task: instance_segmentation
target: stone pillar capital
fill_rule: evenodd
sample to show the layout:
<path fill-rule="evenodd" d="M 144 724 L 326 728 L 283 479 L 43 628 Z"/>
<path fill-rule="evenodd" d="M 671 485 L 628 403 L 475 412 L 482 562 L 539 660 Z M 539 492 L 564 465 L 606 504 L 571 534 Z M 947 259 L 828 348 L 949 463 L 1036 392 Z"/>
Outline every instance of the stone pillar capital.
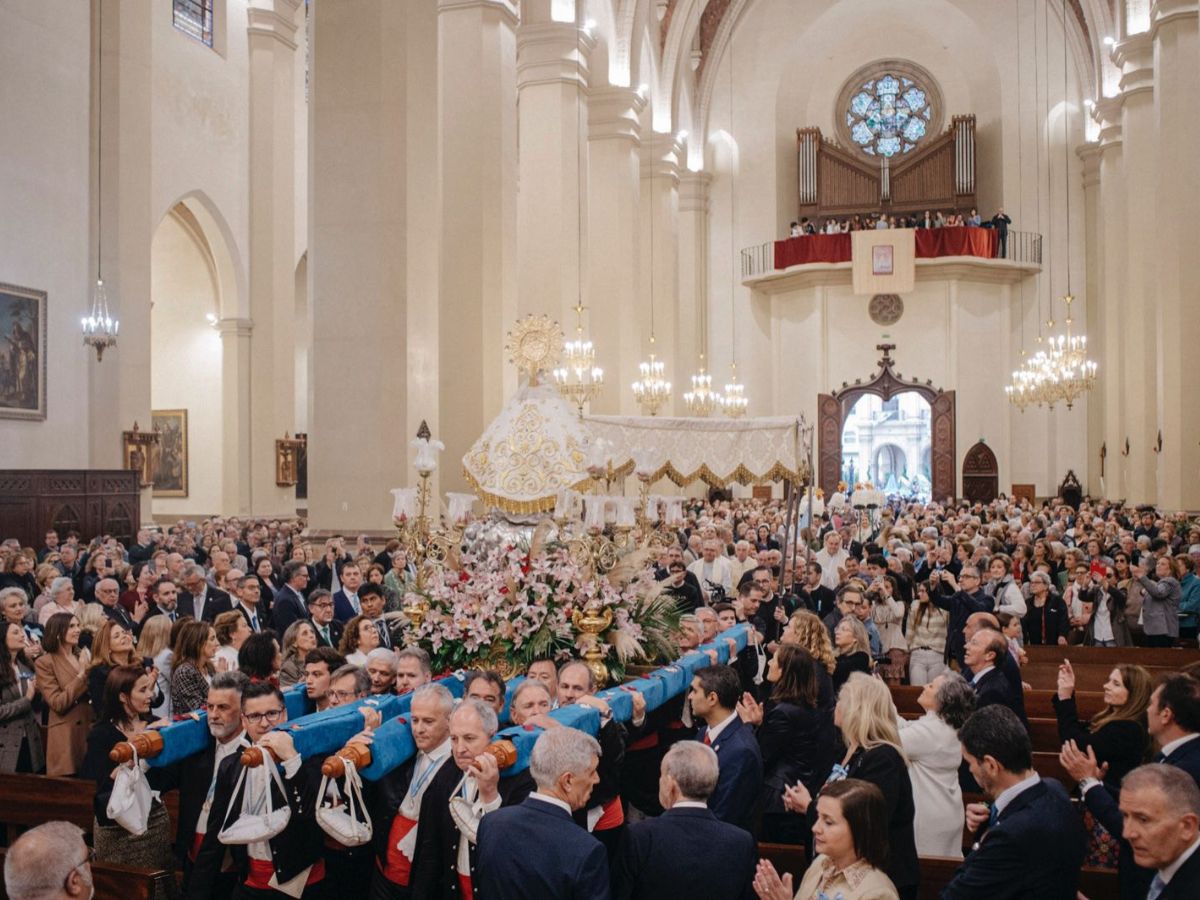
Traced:
<path fill-rule="evenodd" d="M 1112 147 L 1120 145 L 1122 138 L 1122 127 L 1121 116 L 1123 101 L 1120 95 L 1113 97 L 1102 97 L 1096 104 L 1094 116 L 1100 127 L 1098 138 L 1099 148 L 1102 153 Z"/>
<path fill-rule="evenodd" d="M 300 4 L 300 0 L 250 0 L 247 6 L 248 33 L 252 39 L 261 38 L 278 41 L 290 50 L 297 49 L 295 16 Z"/>
<path fill-rule="evenodd" d="M 1122 100 L 1142 92 L 1152 92 L 1154 83 L 1154 42 L 1149 31 L 1129 36 L 1117 43 L 1113 49 L 1113 61 L 1121 71 L 1119 83 Z"/>
<path fill-rule="evenodd" d="M 642 140 L 641 173 L 643 177 L 670 179 L 673 184 L 678 184 L 683 153 L 682 145 L 676 139 L 674 135 L 654 132 Z"/>
<path fill-rule="evenodd" d="M 1155 35 L 1161 26 L 1171 23 L 1200 18 L 1200 0 L 1153 0 L 1151 11 L 1151 34 Z"/>
<path fill-rule="evenodd" d="M 646 104 L 646 100 L 635 89 L 609 86 L 591 88 L 588 92 L 588 141 L 616 139 L 638 143 L 640 138 L 640 116 Z"/>
<path fill-rule="evenodd" d="M 696 172 L 685 170 L 679 174 L 679 208 L 681 213 L 692 212 L 707 213 L 709 208 L 709 192 L 713 178 L 712 174 L 704 171 Z"/>
<path fill-rule="evenodd" d="M 222 339 L 231 338 L 249 338 L 255 325 L 250 318 L 220 318 L 216 323 L 215 327 Z"/>
<path fill-rule="evenodd" d="M 496 15 L 512 27 L 516 27 L 519 21 L 519 16 L 515 3 L 510 0 L 438 0 L 438 15 L 475 10 Z"/>
<path fill-rule="evenodd" d="M 558 83 L 575 84 L 583 87 L 587 85 L 588 55 L 596 46 L 596 39 L 572 23 L 541 22 L 521 24 L 516 30 L 517 61 L 516 70 L 518 91 L 533 85 Z"/>

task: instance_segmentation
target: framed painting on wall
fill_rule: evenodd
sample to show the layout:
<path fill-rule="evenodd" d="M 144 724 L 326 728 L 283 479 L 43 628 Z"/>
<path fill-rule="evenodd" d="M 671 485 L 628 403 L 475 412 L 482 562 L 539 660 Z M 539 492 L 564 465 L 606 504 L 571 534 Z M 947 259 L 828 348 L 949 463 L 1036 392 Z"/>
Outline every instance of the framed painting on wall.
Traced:
<path fill-rule="evenodd" d="M 152 469 L 155 473 L 153 491 L 153 497 L 188 497 L 188 433 L 186 409 L 152 411 L 152 427 L 159 432 L 159 442 L 152 451 L 157 455 L 156 465 Z"/>
<path fill-rule="evenodd" d="M 46 312 L 47 292 L 0 283 L 0 418 L 46 420 L 46 387 L 47 359 Z"/>

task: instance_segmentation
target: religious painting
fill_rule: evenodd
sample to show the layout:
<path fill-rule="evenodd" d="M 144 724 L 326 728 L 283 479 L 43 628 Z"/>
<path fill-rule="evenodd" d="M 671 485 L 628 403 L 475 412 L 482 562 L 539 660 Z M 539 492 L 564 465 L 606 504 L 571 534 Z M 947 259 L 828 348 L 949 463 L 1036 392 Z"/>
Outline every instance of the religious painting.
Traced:
<path fill-rule="evenodd" d="M 42 420 L 46 419 L 46 382 L 47 360 L 46 316 L 47 294 L 42 291 L 0 283 L 0 418 Z"/>
<path fill-rule="evenodd" d="M 872 275 L 892 275 L 894 272 L 894 246 L 889 244 L 887 245 L 877 245 L 872 248 Z"/>
<path fill-rule="evenodd" d="M 157 455 L 153 490 L 153 497 L 188 497 L 188 442 L 187 409 L 152 411 L 152 427 L 159 432 L 159 444 L 151 451 Z"/>

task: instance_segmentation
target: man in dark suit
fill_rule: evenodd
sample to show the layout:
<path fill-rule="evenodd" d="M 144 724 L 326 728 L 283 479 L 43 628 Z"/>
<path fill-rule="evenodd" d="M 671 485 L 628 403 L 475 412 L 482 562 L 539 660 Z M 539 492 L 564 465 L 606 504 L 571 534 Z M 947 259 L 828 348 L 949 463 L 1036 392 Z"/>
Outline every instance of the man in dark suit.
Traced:
<path fill-rule="evenodd" d="M 361 614 L 361 607 L 358 598 L 358 590 L 362 583 L 362 574 L 357 564 L 351 562 L 344 565 L 341 570 L 341 576 L 342 587 L 333 595 L 334 603 L 334 620 L 344 623 L 355 616 Z"/>
<path fill-rule="evenodd" d="M 261 596 L 261 587 L 256 577 L 252 576 L 242 576 L 237 582 L 237 602 L 234 609 L 240 612 L 254 633 L 258 633 L 264 630 L 267 626 L 260 604 Z"/>
<path fill-rule="evenodd" d="M 950 613 L 950 620 L 947 627 L 947 640 L 946 645 L 947 661 L 956 660 L 961 667 L 964 663 L 965 627 L 970 616 L 978 612 L 993 612 L 994 600 L 983 591 L 978 567 L 966 565 L 960 573 L 961 585 L 952 572 L 947 569 L 936 570 L 930 575 L 929 590 L 931 602 Z"/>
<path fill-rule="evenodd" d="M 676 743 L 662 759 L 659 798 L 665 811 L 662 815 L 627 826 L 614 867 L 613 875 L 615 900 L 654 900 L 665 897 L 719 897 L 734 900 L 753 897 L 752 883 L 757 855 L 755 840 L 749 832 L 719 820 L 705 804 L 718 782 L 718 759 L 710 748 L 696 742 Z M 698 853 L 696 848 L 720 848 L 720 852 Z"/>
<path fill-rule="evenodd" d="M 1065 790 L 1056 780 L 1042 780 L 1032 766 L 1032 748 L 1026 728 L 1013 712 L 1004 706 L 994 705 L 975 711 L 959 732 L 964 757 L 975 780 L 992 802 L 990 810 L 982 804 L 970 804 L 967 809 L 967 824 L 975 831 L 988 826 L 941 895 L 942 900 L 974 900 L 978 898 L 1013 898 L 1036 897 L 1040 900 L 1075 900 L 1085 849 L 1085 836 L 1079 815 L 1075 811 Z"/>
<path fill-rule="evenodd" d="M 344 629 L 342 624 L 333 619 L 334 604 L 330 591 L 319 588 L 311 592 L 307 599 L 306 606 L 309 618 L 317 635 L 318 646 L 327 646 L 335 648 L 339 646 Z"/>
<path fill-rule="evenodd" d="M 522 900 L 529 897 L 564 898 L 574 897 L 608 900 L 610 891 L 608 859 L 602 844 L 572 821 L 572 812 L 585 806 L 598 780 L 597 770 L 601 749 L 596 739 L 572 727 L 550 728 L 539 736 L 530 757 L 530 769 L 537 788 L 522 804 L 502 809 L 483 817 L 478 830 L 478 895 L 493 900 Z"/>
<path fill-rule="evenodd" d="M 757 803 L 762 788 L 763 774 L 761 752 L 753 730 L 742 722 L 735 709 L 741 693 L 740 677 L 731 667 L 718 665 L 704 667 L 695 671 L 688 694 L 688 699 L 694 719 L 705 722 L 696 738 L 714 750 L 719 761 L 720 775 L 715 789 L 709 799 L 708 806 L 718 819 L 753 833 L 758 812 Z"/>
<path fill-rule="evenodd" d="M 141 615 L 136 617 L 132 615 L 118 602 L 120 591 L 117 581 L 111 578 L 103 578 L 96 583 L 94 591 L 96 599 L 103 607 L 106 618 L 116 622 L 127 630 L 135 634 L 140 632 L 141 624 L 147 614 L 148 608 L 144 601 L 140 602 L 136 611 Z"/>
<path fill-rule="evenodd" d="M 307 565 L 301 561 L 289 560 L 282 568 L 283 585 L 275 594 L 271 607 L 271 619 L 273 627 L 281 639 L 287 628 L 294 622 L 308 617 L 304 592 L 307 587 L 309 575 Z"/>
<path fill-rule="evenodd" d="M 411 893 L 412 898 L 469 899 L 475 895 L 486 896 L 475 882 L 478 866 L 477 838 L 479 826 L 502 808 L 517 806 L 528 797 L 534 786 L 528 770 L 501 780 L 495 758 L 487 750 L 499 725 L 493 707 L 477 699 L 464 699 L 450 715 L 450 735 L 453 757 L 452 780 L 442 782 L 440 774 L 427 790 L 423 804 L 415 859 L 421 863 L 412 870 Z M 456 804 L 458 815 L 451 814 L 451 796 L 461 798 Z"/>
<path fill-rule="evenodd" d="M 288 719 L 282 692 L 271 684 L 264 682 L 247 685 L 242 694 L 242 722 L 250 741 L 266 749 L 280 762 L 287 801 L 292 813 L 285 829 L 270 841 L 225 846 L 217 838 L 227 817 L 233 820 L 242 808 L 243 792 L 236 790 L 242 767 L 239 756 L 233 753 L 219 764 L 207 831 L 198 850 L 185 899 L 206 900 L 212 896 L 226 851 L 231 854 L 239 883 L 236 896 L 251 898 L 278 896 L 269 886 L 272 881 L 280 884 L 304 877 L 302 898 L 322 896 L 324 887 L 323 834 L 315 819 L 323 760 L 319 754 L 302 761 L 288 733 L 274 728 Z"/>
<path fill-rule="evenodd" d="M 399 900 L 410 896 L 410 885 L 441 873 L 416 874 L 423 866 L 429 867 L 434 861 L 419 854 L 422 821 L 430 829 L 437 814 L 432 804 L 446 802 L 463 775 L 452 759 L 449 718 L 455 699 L 445 687 L 431 684 L 420 687 L 414 693 L 410 711 L 411 733 L 417 749 L 416 755 L 375 782 L 367 782 L 367 800 L 375 826 L 373 843 L 376 859 L 368 897 L 372 900 Z"/>
<path fill-rule="evenodd" d="M 1161 749 L 1152 762 L 1180 767 L 1200 786 L 1200 681 L 1186 674 L 1174 674 L 1164 679 L 1152 694 L 1147 711 L 1148 732 Z M 1085 804 L 1096 820 L 1111 834 L 1121 840 L 1118 866 L 1122 897 L 1146 897 L 1154 872 L 1136 864 L 1131 846 L 1123 837 L 1124 824 L 1117 797 L 1102 781 L 1103 772 L 1096 759 L 1094 750 L 1089 747 L 1086 755 L 1070 741 L 1059 756 L 1066 771 L 1078 782 Z"/>
<path fill-rule="evenodd" d="M 1001 206 L 991 220 L 991 224 L 997 231 L 998 239 L 997 258 L 1006 258 L 1008 227 L 1012 222 L 1011 218 L 1005 213 Z"/>
<path fill-rule="evenodd" d="M 834 610 L 836 603 L 836 594 L 829 588 L 824 586 L 821 582 L 823 571 L 819 563 L 812 561 L 807 564 L 805 571 L 805 576 L 803 584 L 798 586 L 796 594 L 799 601 L 808 609 L 823 618 Z"/>
<path fill-rule="evenodd" d="M 226 757 L 237 755 L 250 745 L 242 726 L 241 711 L 241 694 L 249 682 L 246 676 L 238 672 L 223 672 L 214 675 L 207 696 L 207 726 L 212 739 L 203 750 L 161 770 L 164 781 L 159 790 L 179 789 L 179 810 L 175 849 L 184 873 L 185 891 L 191 874 L 192 865 L 211 821 L 214 830 L 220 827 L 210 816 L 210 799 L 213 795 L 217 770 Z M 217 876 L 217 895 L 229 896 L 235 888 L 235 881 Z"/>
<path fill-rule="evenodd" d="M 1001 632 L 986 627 L 977 629 L 965 645 L 965 662 L 973 673 L 972 685 L 977 695 L 977 709 L 998 703 L 1014 712 L 1023 724 L 1027 723 L 1023 694 L 1019 681 L 1014 682 L 1005 668 L 1006 664 L 1010 664 L 1007 639 Z"/>
<path fill-rule="evenodd" d="M 1160 763 L 1146 765 L 1133 770 L 1122 781 L 1120 808 L 1124 818 L 1124 836 L 1132 848 L 1134 859 L 1138 865 L 1155 871 L 1146 900 L 1193 900 L 1200 894 L 1200 788 L 1188 773 L 1177 767 Z"/>
<path fill-rule="evenodd" d="M 185 566 L 182 579 L 184 591 L 180 593 L 177 606 L 178 614 L 211 623 L 222 613 L 231 611 L 233 607 L 232 601 L 228 593 L 212 586 L 207 582 L 203 568 L 194 562 Z"/>

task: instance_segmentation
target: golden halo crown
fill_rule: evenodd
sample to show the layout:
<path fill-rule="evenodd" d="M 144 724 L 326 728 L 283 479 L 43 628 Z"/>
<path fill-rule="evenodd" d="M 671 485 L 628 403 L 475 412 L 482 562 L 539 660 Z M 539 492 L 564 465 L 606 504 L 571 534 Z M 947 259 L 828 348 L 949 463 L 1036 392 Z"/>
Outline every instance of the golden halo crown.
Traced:
<path fill-rule="evenodd" d="M 517 321 L 508 333 L 505 348 L 511 362 L 530 376 L 531 381 L 535 381 L 539 372 L 550 371 L 558 364 L 564 339 L 562 330 L 558 323 L 544 315 L 529 315 Z"/>

